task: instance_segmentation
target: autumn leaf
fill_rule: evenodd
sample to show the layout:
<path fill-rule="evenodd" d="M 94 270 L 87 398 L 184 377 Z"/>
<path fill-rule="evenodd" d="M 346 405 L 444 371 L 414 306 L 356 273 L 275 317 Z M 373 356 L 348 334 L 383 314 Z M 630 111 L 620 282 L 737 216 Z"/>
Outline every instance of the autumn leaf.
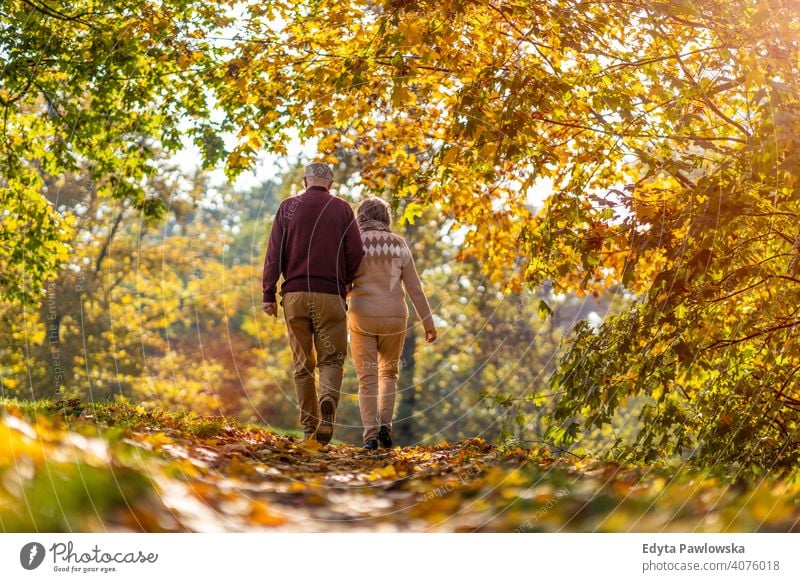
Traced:
<path fill-rule="evenodd" d="M 400 219 L 400 224 L 414 224 L 416 219 L 422 216 L 423 212 L 423 208 L 420 204 L 413 202 L 408 202 L 405 206 L 403 213 Z"/>
<path fill-rule="evenodd" d="M 48 402 L 14 404 L 3 400 L 0 432 L 0 517 L 10 531 L 104 531 L 108 528 L 129 531 L 341 531 L 373 529 L 403 531 L 652 531 L 656 526 L 663 531 L 797 531 L 795 502 L 800 491 L 796 480 L 773 478 L 731 482 L 688 467 L 626 465 L 588 457 L 580 459 L 517 448 L 503 451 L 479 439 L 370 452 L 352 446 L 332 444 L 309 455 L 291 438 L 224 419 L 214 445 L 197 436 L 197 429 L 221 419 L 161 412 L 144 413 L 126 405 L 93 405 L 96 420 L 79 416 L 70 420 L 56 414 L 58 407 Z M 213 453 L 214 464 L 186 462 L 205 451 Z M 121 422 L 131 423 L 133 439 L 126 438 L 113 428 Z M 108 457 L 98 465 L 96 447 L 84 434 L 101 443 Z M 172 443 L 154 451 L 146 445 L 147 441 Z M 62 508 L 57 514 L 41 509 L 56 503 Z M 60 488 L 54 491 L 51 480 L 57 479 Z"/>

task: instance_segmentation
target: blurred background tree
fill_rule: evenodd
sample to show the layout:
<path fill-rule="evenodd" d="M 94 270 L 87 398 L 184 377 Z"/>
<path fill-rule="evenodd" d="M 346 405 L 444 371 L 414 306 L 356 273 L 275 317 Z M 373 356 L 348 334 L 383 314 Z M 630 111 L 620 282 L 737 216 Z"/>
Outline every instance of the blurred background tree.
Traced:
<path fill-rule="evenodd" d="M 4 394 L 38 398 L 129 399 L 147 406 L 189 410 L 206 414 L 231 414 L 245 420 L 293 431 L 297 425 L 290 352 L 282 321 L 262 314 L 260 279 L 266 240 L 279 201 L 301 190 L 299 162 L 274 179 L 247 190 L 211 187 L 206 174 L 185 175 L 164 161 L 161 170 L 148 187 L 148 196 L 161 200 L 166 212 L 154 220 L 124 201 L 111 204 L 96 192 L 87 173 L 71 173 L 57 179 L 43 175 L 48 201 L 60 211 L 76 217 L 70 255 L 57 277 L 49 281 L 41 304 L 4 303 L 0 365 Z M 525 291 L 503 294 L 487 280 L 473 258 L 461 257 L 463 234 L 435 210 L 428 210 L 412 224 L 397 220 L 393 228 L 408 238 L 435 314 L 441 337 L 432 346 L 421 342 L 414 326 L 404 351 L 398 408 L 398 439 L 404 443 L 461 439 L 467 436 L 532 438 L 541 432 L 541 413 L 550 401 L 546 386 L 560 340 L 577 320 L 594 312 L 599 320 L 609 302 Z M 337 437 L 355 443 L 360 439 L 356 378 L 351 365 L 347 367 Z M 346 160 L 341 163 L 339 194 L 355 204 L 361 195 L 347 183 L 358 168 Z M 555 310 L 555 317 L 545 318 L 544 303 Z"/>

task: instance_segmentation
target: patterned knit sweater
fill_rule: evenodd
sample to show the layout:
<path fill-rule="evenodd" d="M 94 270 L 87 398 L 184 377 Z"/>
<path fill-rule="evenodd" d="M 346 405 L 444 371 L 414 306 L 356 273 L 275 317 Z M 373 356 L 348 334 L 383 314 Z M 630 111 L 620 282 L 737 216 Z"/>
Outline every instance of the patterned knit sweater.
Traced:
<path fill-rule="evenodd" d="M 428 301 L 422 287 L 409 247 L 403 238 L 393 233 L 380 230 L 368 230 L 361 233 L 365 254 L 353 282 L 353 288 L 349 295 L 349 311 L 356 315 L 379 317 L 408 317 L 404 288 L 408 293 L 425 331 L 433 330 L 434 326 Z"/>

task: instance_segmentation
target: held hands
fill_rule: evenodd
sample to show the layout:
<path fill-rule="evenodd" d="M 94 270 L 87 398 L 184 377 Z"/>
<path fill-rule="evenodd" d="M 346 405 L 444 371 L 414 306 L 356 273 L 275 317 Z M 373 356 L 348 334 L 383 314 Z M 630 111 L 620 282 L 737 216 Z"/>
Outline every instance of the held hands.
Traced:
<path fill-rule="evenodd" d="M 435 341 L 437 337 L 437 333 L 435 329 L 430 330 L 426 331 L 425 336 L 425 340 L 427 343 L 431 343 Z"/>
<path fill-rule="evenodd" d="M 266 314 L 277 318 L 277 302 L 262 302 L 262 308 Z"/>

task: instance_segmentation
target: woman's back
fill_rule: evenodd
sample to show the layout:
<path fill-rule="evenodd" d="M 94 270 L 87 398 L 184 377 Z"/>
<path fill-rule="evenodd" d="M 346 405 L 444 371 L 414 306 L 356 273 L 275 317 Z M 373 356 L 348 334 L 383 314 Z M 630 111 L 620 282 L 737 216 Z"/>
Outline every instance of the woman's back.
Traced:
<path fill-rule="evenodd" d="M 375 229 L 361 232 L 365 254 L 353 283 L 353 288 L 349 295 L 349 310 L 356 315 L 379 317 L 408 317 L 408 311 L 405 300 L 404 288 L 408 291 L 418 315 L 425 325 L 426 329 L 432 324 L 430 310 L 408 246 L 403 238 L 387 230 Z"/>

